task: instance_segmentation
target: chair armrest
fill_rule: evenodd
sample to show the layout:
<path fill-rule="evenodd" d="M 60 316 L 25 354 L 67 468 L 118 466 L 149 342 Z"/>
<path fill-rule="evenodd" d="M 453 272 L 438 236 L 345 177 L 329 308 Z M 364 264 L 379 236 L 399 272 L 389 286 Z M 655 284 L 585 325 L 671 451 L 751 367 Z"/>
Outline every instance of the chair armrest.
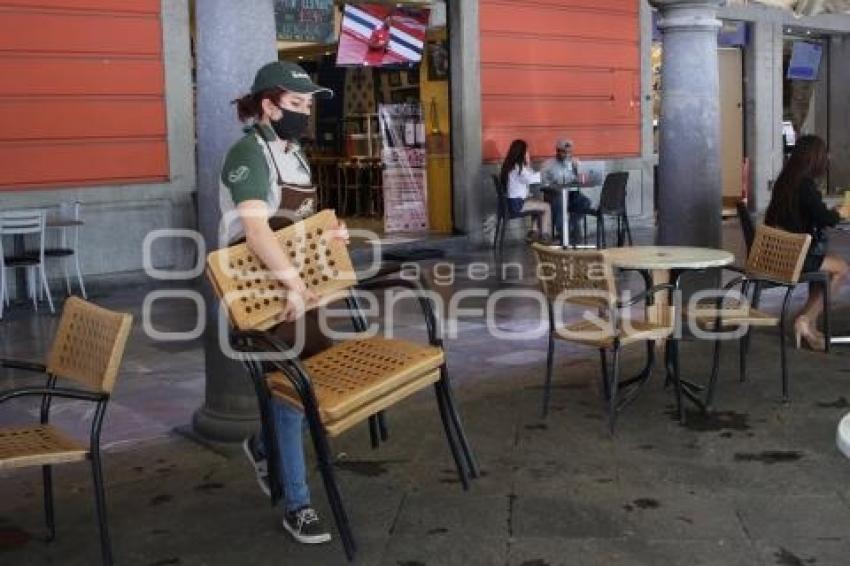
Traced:
<path fill-rule="evenodd" d="M 370 281 L 381 278 L 387 275 L 400 272 L 402 267 L 402 263 L 395 261 L 382 261 L 376 273 L 368 278 L 364 279 L 357 284 L 361 285 Z"/>
<path fill-rule="evenodd" d="M 231 330 L 230 338 L 234 348 L 247 354 L 258 353 L 284 352 L 292 348 L 278 337 L 268 332 L 255 330 Z M 312 384 L 308 374 L 297 359 L 288 359 L 269 362 L 284 373 L 290 380 L 293 386 L 299 391 L 312 391 Z M 240 347 L 239 341 L 245 341 L 247 347 Z M 254 348 L 251 346 L 259 346 Z"/>
<path fill-rule="evenodd" d="M 95 402 L 99 402 L 109 398 L 109 394 L 105 393 L 99 393 L 71 388 L 28 387 L 26 388 L 17 388 L 0 392 L 0 403 L 19 397 L 28 396 L 57 397 Z"/>
<path fill-rule="evenodd" d="M 618 301 L 616 305 L 619 308 L 623 308 L 635 305 L 648 297 L 653 296 L 662 291 L 669 291 L 671 292 L 676 290 L 676 286 L 670 283 L 666 283 L 653 286 L 640 293 L 627 301 Z"/>
<path fill-rule="evenodd" d="M 0 359 L 0 367 L 5 368 L 16 369 L 41 373 L 46 373 L 46 366 L 42 364 L 25 361 L 6 359 Z"/>
<path fill-rule="evenodd" d="M 411 290 L 418 299 L 427 328 L 429 337 L 429 343 L 434 346 L 443 347 L 442 336 L 438 319 L 432 302 L 428 296 L 431 291 L 427 282 L 419 271 L 418 277 L 414 278 L 402 276 L 402 271 L 372 278 L 355 285 L 357 290 L 380 290 L 400 287 Z"/>
<path fill-rule="evenodd" d="M 799 282 L 814 282 L 825 283 L 829 282 L 829 273 L 822 271 L 815 271 L 809 272 L 802 273 L 800 277 Z"/>

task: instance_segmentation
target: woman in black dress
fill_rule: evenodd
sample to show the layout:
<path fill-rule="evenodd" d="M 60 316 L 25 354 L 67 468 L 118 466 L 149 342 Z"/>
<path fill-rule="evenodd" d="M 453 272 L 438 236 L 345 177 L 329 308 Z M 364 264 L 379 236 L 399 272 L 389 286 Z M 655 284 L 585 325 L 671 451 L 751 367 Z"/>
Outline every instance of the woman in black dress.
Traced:
<path fill-rule="evenodd" d="M 790 157 L 775 183 L 765 218 L 765 224 L 796 233 L 806 233 L 812 235 L 812 242 L 803 267 L 803 272 L 822 271 L 829 273 L 832 293 L 837 292 L 848 271 L 848 262 L 840 256 L 826 253 L 825 228 L 834 226 L 849 214 L 847 209 L 827 209 L 816 183 L 826 172 L 829 158 L 825 142 L 817 136 L 807 134 L 798 140 Z M 825 350 L 824 336 L 816 330 L 816 320 L 822 309 L 822 288 L 810 284 L 808 300 L 794 321 L 794 331 L 798 349 L 802 338 L 811 349 Z"/>

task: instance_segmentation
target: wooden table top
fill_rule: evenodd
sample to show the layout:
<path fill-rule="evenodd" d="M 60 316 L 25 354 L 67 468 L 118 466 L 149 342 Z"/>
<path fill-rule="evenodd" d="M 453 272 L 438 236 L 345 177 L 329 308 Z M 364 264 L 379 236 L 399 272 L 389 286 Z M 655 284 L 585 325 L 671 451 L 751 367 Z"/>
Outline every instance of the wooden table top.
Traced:
<path fill-rule="evenodd" d="M 622 268 L 654 270 L 675 269 L 699 269 L 724 266 L 733 263 L 734 255 L 726 250 L 698 247 L 670 246 L 629 246 L 631 247 L 609 248 L 603 251 L 605 255 L 614 266 Z"/>

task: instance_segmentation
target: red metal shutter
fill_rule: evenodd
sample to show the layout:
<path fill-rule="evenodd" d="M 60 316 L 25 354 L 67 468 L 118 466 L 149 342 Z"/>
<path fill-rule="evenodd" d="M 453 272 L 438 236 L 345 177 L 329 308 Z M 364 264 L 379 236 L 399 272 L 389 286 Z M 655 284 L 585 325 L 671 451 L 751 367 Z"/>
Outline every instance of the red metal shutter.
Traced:
<path fill-rule="evenodd" d="M 480 20 L 483 147 L 485 160 L 497 160 L 504 157 L 511 140 L 521 138 L 529 142 L 532 156 L 553 155 L 555 141 L 564 136 L 575 141 L 577 154 L 605 158 L 640 155 L 640 36 L 638 0 L 529 0 L 521 3 L 510 0 L 480 0 Z"/>
<path fill-rule="evenodd" d="M 160 0 L 0 0 L 0 190 L 23 190 L 71 185 L 76 186 L 165 181 L 169 177 Z"/>

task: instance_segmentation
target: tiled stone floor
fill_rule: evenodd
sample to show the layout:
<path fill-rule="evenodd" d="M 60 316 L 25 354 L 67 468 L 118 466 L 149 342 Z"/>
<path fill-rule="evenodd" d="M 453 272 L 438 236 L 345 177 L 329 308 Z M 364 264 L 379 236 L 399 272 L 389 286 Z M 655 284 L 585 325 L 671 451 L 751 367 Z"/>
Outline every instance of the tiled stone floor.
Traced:
<path fill-rule="evenodd" d="M 462 318 L 457 338 L 448 341 L 448 357 L 463 418 L 484 474 L 466 493 L 457 484 L 431 393 L 425 391 L 389 412 L 391 441 L 373 452 L 363 426 L 333 442 L 342 490 L 360 547 L 357 563 L 394 566 L 497 565 L 844 565 L 850 555 L 850 463 L 834 449 L 836 421 L 850 410 L 850 347 L 839 347 L 830 356 L 807 351 L 791 351 L 792 404 L 779 404 L 778 346 L 774 330 L 757 331 L 751 348 L 749 383 L 737 383 L 735 348 L 726 348 L 714 416 L 691 413 L 686 427 L 671 418 L 672 397 L 658 371 L 637 400 L 621 414 L 616 437 L 608 436 L 599 395 L 597 352 L 558 343 L 551 415 L 545 421 L 539 418 L 546 342 L 529 334 L 538 323 L 537 307 L 527 300 L 501 300 L 495 318 L 500 330 L 514 332 L 519 340 L 495 340 L 478 317 Z M 345 564 L 339 542 L 319 547 L 299 547 L 284 534 L 237 447 L 203 445 L 182 434 L 204 397 L 203 357 L 198 343 L 160 344 L 147 338 L 137 319 L 105 428 L 107 496 L 117 564 L 153 566 L 203 564 Z M 86 465 L 68 465 L 56 470 L 58 537 L 51 545 L 43 542 L 40 476 L 37 470 L 0 471 L 0 564 L 90 565 L 99 561 L 89 474 Z M 48 346 L 57 318 L 18 307 L 0 323 L 0 356 L 40 359 Z M 683 344 L 683 372 L 697 380 L 705 377 L 710 363 L 710 345 L 689 340 Z M 138 314 L 145 286 L 101 293 L 94 301 Z M 87 408 L 77 402 L 56 405 L 54 422 L 85 436 Z M 189 303 L 163 304 L 153 318 L 164 329 L 191 327 Z M 0 407 L 0 424 L 34 420 L 35 406 L 17 401 Z M 398 316 L 402 335 L 421 336 L 423 327 L 411 308 Z M 850 288 L 845 288 L 836 308 L 836 327 L 850 329 Z M 331 519 L 316 473 L 310 474 L 315 502 L 326 521 Z M 0 372 L 2 389 L 34 382 L 22 373 Z M 458 266 L 490 259 L 488 252 L 469 252 L 450 258 Z M 488 279 L 485 288 L 535 288 L 528 278 L 499 285 Z M 726 226 L 728 248 L 741 252 L 736 224 Z M 442 289 L 443 294 L 478 285 L 465 277 Z M 836 235 L 833 245 L 849 256 L 850 236 Z M 642 348 L 628 353 L 625 368 L 639 367 Z M 511 248 L 512 257 L 525 260 L 524 247 Z M 485 302 L 479 297 L 464 304 L 470 308 Z"/>

